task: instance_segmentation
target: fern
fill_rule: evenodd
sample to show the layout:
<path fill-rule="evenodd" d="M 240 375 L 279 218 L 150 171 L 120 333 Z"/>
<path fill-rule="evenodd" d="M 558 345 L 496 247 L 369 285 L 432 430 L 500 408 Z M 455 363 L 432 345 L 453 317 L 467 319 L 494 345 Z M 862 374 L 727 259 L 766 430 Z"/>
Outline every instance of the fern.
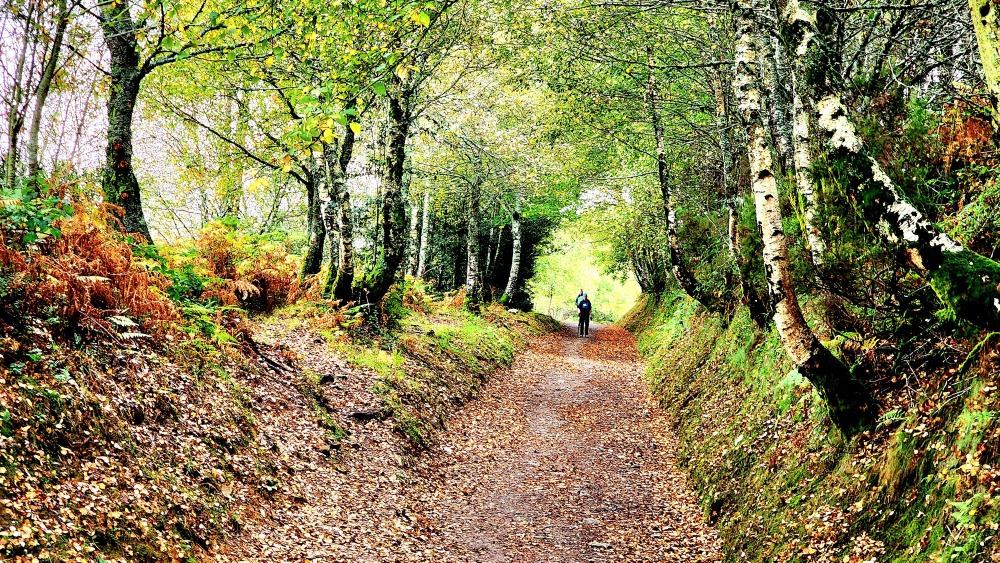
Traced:
<path fill-rule="evenodd" d="M 120 337 L 127 340 L 134 339 L 147 338 L 151 338 L 151 336 L 147 334 L 138 332 L 125 332 L 119 334 Z"/>
<path fill-rule="evenodd" d="M 107 316 L 107 320 L 119 327 L 123 327 L 130 328 L 140 326 L 135 321 L 130 318 L 126 316 L 119 315 Z"/>

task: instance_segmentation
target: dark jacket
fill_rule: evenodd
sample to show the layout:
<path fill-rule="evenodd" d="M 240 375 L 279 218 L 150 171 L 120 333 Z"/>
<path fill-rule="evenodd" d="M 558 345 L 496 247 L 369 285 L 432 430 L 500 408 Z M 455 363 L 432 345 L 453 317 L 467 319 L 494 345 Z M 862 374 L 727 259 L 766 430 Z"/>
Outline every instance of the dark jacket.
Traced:
<path fill-rule="evenodd" d="M 589 298 L 585 298 L 578 304 L 579 314 L 581 318 L 587 318 L 591 315 L 592 309 L 592 304 Z"/>

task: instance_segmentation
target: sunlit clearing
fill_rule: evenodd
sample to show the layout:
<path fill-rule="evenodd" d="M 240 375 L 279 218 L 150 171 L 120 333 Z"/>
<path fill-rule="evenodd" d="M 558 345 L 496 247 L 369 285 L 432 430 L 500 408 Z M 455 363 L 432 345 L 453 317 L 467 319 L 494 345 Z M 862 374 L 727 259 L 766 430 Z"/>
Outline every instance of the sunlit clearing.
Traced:
<path fill-rule="evenodd" d="M 559 229 L 553 236 L 551 252 L 539 258 L 534 277 L 529 282 L 529 291 L 537 311 L 551 315 L 558 320 L 571 320 L 577 317 L 575 300 L 581 288 L 587 294 L 593 304 L 592 320 L 599 323 L 615 322 L 631 308 L 640 294 L 640 289 L 632 273 L 607 272 L 601 263 L 599 256 L 607 251 L 606 244 L 592 239 L 579 223 L 572 223 Z"/>

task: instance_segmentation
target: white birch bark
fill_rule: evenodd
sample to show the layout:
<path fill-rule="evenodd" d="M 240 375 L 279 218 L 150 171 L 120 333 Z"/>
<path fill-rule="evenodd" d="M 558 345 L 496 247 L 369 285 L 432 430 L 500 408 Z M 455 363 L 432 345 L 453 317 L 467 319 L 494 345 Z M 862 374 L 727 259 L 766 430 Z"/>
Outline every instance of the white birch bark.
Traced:
<path fill-rule="evenodd" d="M 815 186 L 810 176 L 812 164 L 810 127 L 809 118 L 812 101 L 808 96 L 808 86 L 805 82 L 806 78 L 806 59 L 811 43 L 815 37 L 815 21 L 799 20 L 808 14 L 797 8 L 797 3 L 793 0 L 786 11 L 786 18 L 793 29 L 797 26 L 804 26 L 801 32 L 796 35 L 797 41 L 795 47 L 794 78 L 792 82 L 794 121 L 794 159 L 796 183 L 797 190 L 802 199 L 802 210 L 804 226 L 809 251 L 814 265 L 818 267 L 823 265 L 826 248 L 826 242 L 818 226 L 818 204 Z"/>
<path fill-rule="evenodd" d="M 783 172 L 792 169 L 794 165 L 794 157 L 793 124 L 788 121 L 788 98 L 784 89 L 791 82 L 783 51 L 777 34 L 771 34 L 769 43 L 771 55 L 763 66 L 761 79 L 767 83 L 767 90 L 771 93 L 768 106 L 770 123 L 772 127 L 776 153 L 778 154 Z"/>
<path fill-rule="evenodd" d="M 421 225 L 420 247 L 416 275 L 419 278 L 423 278 L 424 274 L 425 276 L 430 233 L 430 207 L 431 195 L 429 190 L 424 194 L 423 203 L 423 215 Z"/>
<path fill-rule="evenodd" d="M 500 302 L 506 302 L 512 298 L 517 286 L 521 262 L 522 244 L 522 233 L 521 222 L 522 200 L 521 195 L 517 193 L 516 197 L 515 210 L 512 216 L 511 234 L 513 241 L 512 258 L 511 267 L 506 286 Z"/>
<path fill-rule="evenodd" d="M 739 111 L 748 134 L 748 151 L 756 216 L 763 245 L 763 258 L 770 300 L 774 308 L 774 320 L 780 340 L 787 354 L 802 374 L 811 381 L 827 405 L 835 425 L 848 435 L 856 431 L 870 415 L 867 408 L 870 402 L 867 392 L 850 374 L 846 367 L 821 344 L 807 324 L 798 301 L 789 261 L 786 236 L 783 229 L 779 195 L 767 135 L 762 123 L 762 101 L 759 38 L 767 35 L 760 32 L 754 13 L 758 8 L 759 0 L 737 0 L 735 14 L 737 27 L 736 60 L 734 89 Z"/>
<path fill-rule="evenodd" d="M 797 0 L 792 0 L 789 10 L 802 29 L 812 29 L 818 38 L 810 42 L 807 60 L 817 62 L 806 70 L 808 76 L 816 78 L 811 83 L 814 99 L 818 99 L 812 111 L 818 132 L 825 141 L 824 152 L 826 161 L 849 173 L 853 181 L 846 186 L 865 208 L 866 215 L 876 217 L 881 227 L 873 229 L 890 241 L 905 244 L 912 266 L 926 276 L 949 315 L 991 328 L 1000 327 L 1000 263 L 968 250 L 939 230 L 905 199 L 877 161 L 868 154 L 832 81 L 826 77 L 828 55 L 825 51 L 824 29 L 819 26 L 809 4 Z"/>
<path fill-rule="evenodd" d="M 405 272 L 405 277 L 413 276 L 418 265 L 419 226 L 420 214 L 420 207 L 416 202 L 411 202 L 410 209 L 410 225 L 407 254 L 407 264 Z"/>
<path fill-rule="evenodd" d="M 478 302 L 480 297 L 480 277 L 479 256 L 480 252 L 479 229 L 479 212 L 481 192 L 480 164 L 477 154 L 476 169 L 475 174 L 471 182 L 468 201 L 467 220 L 467 268 L 465 285 L 467 300 L 473 303 Z"/>

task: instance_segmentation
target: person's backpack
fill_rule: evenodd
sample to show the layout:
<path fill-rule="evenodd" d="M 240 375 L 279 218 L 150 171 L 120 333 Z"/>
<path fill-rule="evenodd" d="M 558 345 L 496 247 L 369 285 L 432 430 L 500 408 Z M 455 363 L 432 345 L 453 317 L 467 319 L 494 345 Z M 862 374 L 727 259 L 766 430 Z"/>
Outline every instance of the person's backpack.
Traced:
<path fill-rule="evenodd" d="M 589 300 L 585 300 L 581 302 L 579 306 L 581 310 L 581 312 L 589 312 L 589 311 L 591 307 L 591 303 Z"/>

